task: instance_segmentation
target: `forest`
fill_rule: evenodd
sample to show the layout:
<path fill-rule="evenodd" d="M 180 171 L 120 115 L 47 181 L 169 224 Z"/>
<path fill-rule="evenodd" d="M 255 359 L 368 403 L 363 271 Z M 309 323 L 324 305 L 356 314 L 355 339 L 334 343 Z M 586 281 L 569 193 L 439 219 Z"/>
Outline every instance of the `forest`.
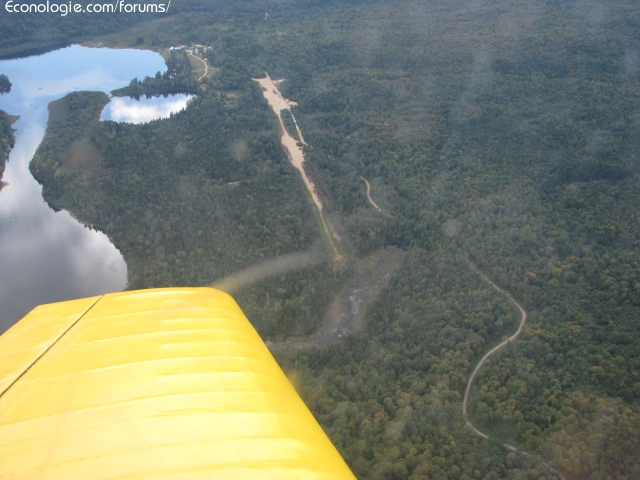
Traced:
<path fill-rule="evenodd" d="M 166 61 L 167 69 L 164 73 L 158 71 L 154 77 L 146 77 L 141 81 L 137 79 L 133 79 L 129 86 L 119 89 L 113 91 L 112 94 L 116 96 L 126 96 L 138 98 L 143 95 L 148 96 L 172 94 L 173 93 L 198 93 L 200 88 L 192 74 L 191 63 L 185 51 L 171 51 Z"/>
<path fill-rule="evenodd" d="M 12 118 L 4 111 L 0 109 L 0 180 L 2 177 L 2 173 L 4 172 L 5 166 L 10 150 L 13 148 L 15 141 L 12 125 Z M 6 185 L 0 181 L 0 190 Z"/>
<path fill-rule="evenodd" d="M 47 132 L 30 165 L 34 177 L 43 184 L 43 195 L 52 207 L 69 209 L 86 223 L 106 232 L 123 254 L 128 266 L 128 284 L 130 289 L 182 285 L 207 285 L 243 268 L 283 254 L 304 251 L 325 255 L 312 205 L 279 143 L 275 118 L 271 118 L 256 83 L 248 79 L 245 90 L 229 101 L 214 95 L 194 98 L 187 111 L 172 115 L 170 119 L 135 125 L 99 120 L 100 112 L 108 100 L 106 94 L 95 92 L 73 93 L 51 104 Z M 347 265 L 336 270 L 324 262 L 290 274 L 274 284 L 261 284 L 240 293 L 238 299 L 244 310 L 261 332 L 271 335 L 311 333 L 322 319 L 323 307 L 341 285 Z M 67 168 L 74 141 L 91 150 L 94 162 L 88 168 Z"/>
<path fill-rule="evenodd" d="M 198 0 L 182 6 L 143 36 L 149 45 L 164 46 L 194 42 L 210 46 L 206 58 L 217 70 L 184 112 L 142 126 L 98 121 L 95 111 L 79 131 L 99 151 L 100 164 L 89 173 L 65 171 L 61 156 L 66 144 L 49 129 L 31 170 L 43 181 L 47 201 L 104 230 L 122 251 L 129 267 L 129 288 L 205 284 L 264 259 L 301 250 L 323 251 L 320 227 L 302 185 L 280 145 L 278 126 L 253 79 L 266 73 L 283 80 L 281 92 L 299 104 L 293 110 L 307 143 L 308 171 L 318 185 L 328 221 L 337 231 L 347 260 L 337 268 L 330 260 L 247 289 L 237 296 L 242 307 L 265 339 L 314 331 L 330 299 L 350 274 L 351 261 L 389 243 L 407 248 L 407 260 L 368 311 L 365 329 L 334 346 L 277 358 L 359 479 L 509 479 L 560 478 L 545 462 L 567 479 L 640 479 L 640 228 L 637 205 L 639 196 L 640 10 L 635 2 L 497 0 L 493 2 L 385 0 L 295 2 L 291 0 L 220 2 Z M 484 440 L 465 425 L 461 405 L 468 377 L 483 353 L 516 330 L 521 315 L 514 305 L 473 271 L 472 264 L 518 300 L 530 316 L 521 338 L 496 354 L 479 373 L 469 408 L 471 422 L 493 438 Z M 362 177 L 368 178 L 382 213 L 369 206 Z M 75 108 L 90 113 L 92 105 L 67 97 L 67 118 Z M 531 456 L 504 449 L 502 442 L 517 446 Z M 143 27 L 132 23 L 118 27 L 134 33 Z"/>
<path fill-rule="evenodd" d="M 49 13 L 8 13 L 3 7 L 3 13 L 0 17 L 0 30 L 3 34 L 0 38 L 0 58 L 16 58 L 21 56 L 36 55 L 67 46 L 93 36 L 119 30 L 161 16 L 157 14 L 136 13 L 124 14 L 105 13 L 101 14 L 84 14 L 70 13 L 64 15 Z M 73 4 L 81 4 L 83 8 L 92 3 L 92 0 L 76 0 Z"/>

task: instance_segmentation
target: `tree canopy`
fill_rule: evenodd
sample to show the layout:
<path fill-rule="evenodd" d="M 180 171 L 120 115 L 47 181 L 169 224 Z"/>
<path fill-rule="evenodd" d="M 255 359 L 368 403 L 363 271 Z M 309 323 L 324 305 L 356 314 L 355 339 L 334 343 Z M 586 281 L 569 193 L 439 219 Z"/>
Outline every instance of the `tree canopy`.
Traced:
<path fill-rule="evenodd" d="M 273 255 L 321 247 L 321 229 L 300 180 L 280 146 L 278 126 L 252 77 L 284 78 L 280 91 L 298 104 L 293 110 L 306 141 L 307 164 L 347 258 L 358 258 L 388 243 L 408 249 L 407 261 L 368 310 L 366 328 L 337 345 L 279 359 L 359 479 L 480 478 L 555 478 L 542 462 L 547 462 L 568 478 L 637 478 L 640 474 L 640 367 L 638 319 L 640 315 L 638 108 L 640 104 L 640 10 L 634 2 L 570 2 L 364 1 L 334 2 L 278 0 L 268 1 L 209 2 L 193 1 L 143 35 L 146 43 L 159 46 L 194 43 L 210 46 L 205 55 L 217 73 L 203 81 L 201 92 L 186 110 L 167 119 L 138 126 L 93 120 L 82 132 L 99 153 L 100 166 L 87 175 L 63 170 L 62 147 L 46 155 L 47 137 L 31 169 L 51 169 L 49 177 L 40 173 L 47 201 L 104 230 L 124 254 L 130 272 L 129 287 L 204 284 Z M 260 332 L 268 338 L 310 332 L 318 325 L 324 307 L 349 274 L 349 262 L 340 270 L 327 263 L 258 285 L 240 294 L 239 301 Z M 516 330 L 520 312 L 469 267 L 468 261 L 520 301 L 530 316 L 520 340 L 497 353 L 479 373 L 470 407 L 470 419 L 493 439 L 479 438 L 464 422 L 460 405 L 468 377 L 483 353 Z M 368 178 L 381 213 L 370 207 L 362 177 Z M 532 453 L 530 457 L 504 450 L 503 441 Z"/>

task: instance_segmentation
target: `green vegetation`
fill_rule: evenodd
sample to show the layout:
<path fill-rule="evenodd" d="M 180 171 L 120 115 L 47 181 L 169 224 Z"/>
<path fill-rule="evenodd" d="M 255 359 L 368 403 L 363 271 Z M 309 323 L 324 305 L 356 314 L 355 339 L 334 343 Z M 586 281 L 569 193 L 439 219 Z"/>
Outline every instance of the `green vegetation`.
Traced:
<path fill-rule="evenodd" d="M 187 110 L 166 120 L 137 125 L 98 121 L 100 112 L 107 99 L 105 94 L 88 92 L 73 93 L 51 104 L 47 133 L 30 166 L 32 173 L 44 185 L 43 194 L 52 207 L 70 209 L 84 222 L 105 231 L 122 252 L 129 269 L 129 288 L 205 285 L 246 267 L 282 254 L 321 248 L 312 205 L 279 143 L 278 127 L 256 84 L 249 79 L 244 90 L 231 104 L 218 98 L 225 94 L 214 94 L 194 99 Z M 244 310 L 264 334 L 308 334 L 318 325 L 332 292 L 340 288 L 341 274 L 325 263 L 288 275 L 282 280 L 248 289 L 238 296 Z M 69 154 L 77 144 L 96 152 L 90 157 L 92 168 L 74 167 Z"/>
<path fill-rule="evenodd" d="M 2 110 L 0 110 L 0 178 L 2 178 L 6 162 L 11 149 L 13 148 L 15 141 L 13 130 L 11 126 L 14 120 L 12 117 Z M 0 181 L 0 191 L 5 184 Z"/>
<path fill-rule="evenodd" d="M 321 236 L 300 180 L 288 164 L 278 141 L 277 125 L 251 78 L 266 70 L 273 78 L 285 78 L 280 91 L 300 104 L 293 110 L 307 142 L 308 166 L 325 202 L 327 216 L 350 256 L 361 257 L 389 242 L 408 248 L 408 259 L 370 309 L 364 330 L 336 346 L 279 359 L 316 415 L 360 479 L 492 478 L 554 478 L 539 460 L 548 461 L 568 479 L 640 478 L 640 331 L 640 260 L 638 106 L 640 102 L 640 10 L 634 2 L 528 2 L 406 1 L 294 2 L 289 0 L 225 2 L 195 1 L 144 39 L 162 45 L 195 42 L 211 46 L 206 59 L 219 70 L 205 82 L 205 91 L 183 113 L 146 125 L 95 124 L 89 135 L 103 157 L 101 170 L 83 183 L 73 176 L 60 192 L 49 189 L 47 200 L 104 229 L 123 251 L 130 269 L 130 287 L 206 283 L 269 256 L 312 248 Z M 325 265 L 265 283 L 240 295 L 242 307 L 264 335 L 310 332 L 345 276 Z M 484 441 L 465 425 L 460 407 L 468 376 L 483 352 L 517 329 L 519 311 L 469 268 L 467 258 L 524 305 L 530 319 L 519 341 L 497 353 L 479 373 L 469 412 L 475 424 L 497 438 Z M 361 175 L 372 181 L 389 217 L 370 208 Z M 504 450 L 505 440 L 535 454 L 532 458 Z"/>
<path fill-rule="evenodd" d="M 11 87 L 12 85 L 8 77 L 4 74 L 0 74 L 0 95 L 5 94 L 3 93 L 8 93 L 11 91 Z"/>
<path fill-rule="evenodd" d="M 143 95 L 150 96 L 175 93 L 199 93 L 199 88 L 197 82 L 192 75 L 192 67 L 187 53 L 183 51 L 171 51 L 169 57 L 166 61 L 167 69 L 166 73 L 157 72 L 154 77 L 145 77 L 142 82 L 137 79 L 133 79 L 129 86 L 115 90 L 112 93 L 117 96 L 129 96 L 138 98 Z"/>
<path fill-rule="evenodd" d="M 125 29 L 142 22 L 161 17 L 160 14 L 133 13 L 125 14 L 101 13 L 70 13 L 63 15 L 52 13 L 10 13 L 5 11 L 3 6 L 3 13 L 0 17 L 0 29 L 3 33 L 0 39 L 0 58 L 12 58 L 20 56 L 40 54 L 75 43 L 79 42 L 91 37 Z M 73 4 L 80 4 L 84 7 L 94 2 L 90 0 L 77 0 Z M 68 6 L 62 3 L 63 8 Z"/>
<path fill-rule="evenodd" d="M 100 167 L 100 153 L 90 138 L 90 132 L 99 122 L 100 113 L 109 100 L 108 96 L 101 92 L 73 92 L 62 99 L 49 103 L 49 117 L 46 134 L 29 166 L 34 178 L 43 185 L 43 195 L 54 209 L 61 209 L 64 204 L 63 196 L 68 186 L 78 181 L 83 182 Z"/>
<path fill-rule="evenodd" d="M 283 123 L 286 129 L 288 134 L 293 138 L 298 141 L 300 140 L 295 124 L 294 120 L 291 114 L 288 110 L 284 110 L 280 112 L 282 120 L 283 118 Z"/>

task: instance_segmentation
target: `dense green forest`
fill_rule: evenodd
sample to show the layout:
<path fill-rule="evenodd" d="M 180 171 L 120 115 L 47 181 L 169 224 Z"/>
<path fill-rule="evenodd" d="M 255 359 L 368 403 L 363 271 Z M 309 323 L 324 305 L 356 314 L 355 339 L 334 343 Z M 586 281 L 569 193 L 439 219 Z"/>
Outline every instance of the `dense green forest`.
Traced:
<path fill-rule="evenodd" d="M 121 30 L 144 21 L 160 17 L 160 14 L 136 13 L 125 14 L 101 13 L 77 13 L 71 12 L 64 14 L 69 3 L 60 2 L 65 11 L 58 13 L 39 13 L 7 12 L 3 4 L 3 13 L 0 17 L 0 29 L 3 33 L 0 39 L 0 58 L 8 58 L 26 55 L 36 55 L 77 42 L 92 36 Z M 78 0 L 73 2 L 85 8 L 89 4 L 93 4 L 92 0 Z M 24 5 L 38 5 L 43 3 L 20 4 L 15 2 L 9 7 Z"/>
<path fill-rule="evenodd" d="M 10 150 L 13 148 L 15 140 L 12 127 L 12 118 L 4 111 L 0 109 L 0 179 L 1 179 Z M 0 191 L 4 185 L 0 180 Z"/>
<path fill-rule="evenodd" d="M 141 81 L 137 79 L 133 79 L 129 86 L 115 90 L 112 93 L 117 96 L 126 96 L 138 98 L 143 95 L 148 96 L 176 93 L 199 93 L 199 86 L 192 74 L 191 63 L 185 51 L 171 51 L 166 61 L 167 69 L 164 73 L 158 71 L 154 77 L 146 77 Z"/>
<path fill-rule="evenodd" d="M 88 177 L 90 164 L 95 162 L 96 148 L 87 140 L 92 127 L 98 123 L 100 113 L 109 100 L 108 96 L 101 92 L 84 93 L 80 92 L 75 92 L 60 100 L 49 103 L 49 117 L 46 134 L 29 166 L 33 175 L 43 186 L 43 194 L 53 208 L 59 208 L 57 198 L 64 194 L 66 188 L 73 180 L 84 181 Z M 73 152 L 80 151 L 75 156 L 81 158 L 73 158 Z"/>
<path fill-rule="evenodd" d="M 193 1 L 145 35 L 145 43 L 163 46 L 194 42 L 212 46 L 206 57 L 218 70 L 187 109 L 169 119 L 136 126 L 94 121 L 84 134 L 100 154 L 101 164 L 89 174 L 67 173 L 57 165 L 44 189 L 50 204 L 72 209 L 80 218 L 105 230 L 124 254 L 129 267 L 131 288 L 176 284 L 202 284 L 273 255 L 321 247 L 320 230 L 299 178 L 285 160 L 274 117 L 251 79 L 267 71 L 274 78 L 285 78 L 280 89 L 299 104 L 293 111 L 307 141 L 308 168 L 319 187 L 327 215 L 349 257 L 359 257 L 389 242 L 408 248 L 408 259 L 370 309 L 365 330 L 335 346 L 279 359 L 359 479 L 555 478 L 542 462 L 547 461 L 568 479 L 640 478 L 640 225 L 638 221 L 640 121 L 640 8 L 632 1 L 411 1 L 259 1 L 213 2 Z M 316 326 L 326 303 L 350 271 L 324 263 L 244 291 L 238 300 L 262 334 L 269 336 L 309 331 Z M 494 440 L 483 440 L 465 425 L 460 406 L 467 379 L 483 352 L 517 329 L 519 311 L 469 267 L 469 261 L 515 297 L 530 314 L 522 338 L 500 352 L 480 371 L 470 406 L 470 419 Z M 388 216 L 368 205 L 362 175 L 373 183 L 372 195 Z M 504 441 L 530 452 L 531 457 L 505 450 Z"/>
<path fill-rule="evenodd" d="M 44 185 L 43 194 L 52 207 L 69 209 L 87 224 L 105 231 L 123 254 L 128 266 L 129 289 L 181 285 L 206 285 L 248 266 L 284 254 L 301 251 L 316 252 L 319 257 L 325 255 L 312 205 L 278 141 L 277 126 L 255 82 L 248 79 L 245 90 L 226 101 L 224 92 L 194 99 L 187 110 L 173 115 L 170 119 L 138 125 L 99 121 L 100 110 L 109 101 L 104 93 L 85 92 L 73 93 L 51 104 L 47 132 L 30 166 L 35 178 Z M 321 262 L 273 284 L 259 285 L 241 292 L 238 298 L 244 310 L 262 332 L 269 335 L 310 333 L 317 326 L 332 292 L 339 289 L 347 264 L 337 270 L 325 262 Z M 86 154 L 86 162 L 77 161 L 77 152 Z"/>

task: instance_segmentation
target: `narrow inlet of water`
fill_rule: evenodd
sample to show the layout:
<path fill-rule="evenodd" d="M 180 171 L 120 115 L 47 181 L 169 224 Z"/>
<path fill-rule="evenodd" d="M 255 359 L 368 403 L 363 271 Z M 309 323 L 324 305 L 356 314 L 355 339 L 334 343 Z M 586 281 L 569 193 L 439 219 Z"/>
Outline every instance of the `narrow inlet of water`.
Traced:
<path fill-rule="evenodd" d="M 127 281 L 127 268 L 123 257 L 104 234 L 90 229 L 77 221 L 66 211 L 54 212 L 43 200 L 41 187 L 30 174 L 28 166 L 46 131 L 49 103 L 74 91 L 110 91 L 128 85 L 132 78 L 140 78 L 167 70 L 163 58 L 157 53 L 139 50 L 94 49 L 78 46 L 73 46 L 38 56 L 0 61 L 0 72 L 8 76 L 13 85 L 11 93 L 0 96 L 0 109 L 21 118 L 13 125 L 16 130 L 16 144 L 10 155 L 2 180 L 9 184 L 0 193 L 0 334 L 37 305 L 123 290 Z M 116 102 L 111 118 L 118 121 L 142 122 L 151 120 L 152 114 L 130 107 L 125 100 Z M 152 108 L 161 112 L 177 111 L 156 105 Z M 178 107 L 183 108 L 189 99 L 181 95 Z M 117 112 L 125 112 L 121 118 Z"/>

